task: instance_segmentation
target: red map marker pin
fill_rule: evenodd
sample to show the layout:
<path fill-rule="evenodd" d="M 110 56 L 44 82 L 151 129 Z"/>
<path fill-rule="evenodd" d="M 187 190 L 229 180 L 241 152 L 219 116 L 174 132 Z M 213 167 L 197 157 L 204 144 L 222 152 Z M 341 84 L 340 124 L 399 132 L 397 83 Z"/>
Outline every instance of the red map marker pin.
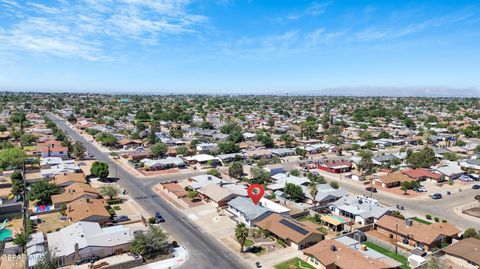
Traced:
<path fill-rule="evenodd" d="M 247 190 L 247 192 L 249 196 L 252 200 L 255 205 L 257 205 L 260 200 L 263 196 L 265 192 L 265 191 L 262 185 L 260 184 L 251 184 Z"/>

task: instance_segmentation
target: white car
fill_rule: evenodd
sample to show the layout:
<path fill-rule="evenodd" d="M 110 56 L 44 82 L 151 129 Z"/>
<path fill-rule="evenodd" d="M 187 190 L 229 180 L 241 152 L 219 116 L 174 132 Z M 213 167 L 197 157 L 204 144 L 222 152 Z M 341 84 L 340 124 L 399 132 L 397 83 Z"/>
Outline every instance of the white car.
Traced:
<path fill-rule="evenodd" d="M 415 189 L 417 192 L 427 192 L 426 188 L 423 186 L 421 186 Z"/>

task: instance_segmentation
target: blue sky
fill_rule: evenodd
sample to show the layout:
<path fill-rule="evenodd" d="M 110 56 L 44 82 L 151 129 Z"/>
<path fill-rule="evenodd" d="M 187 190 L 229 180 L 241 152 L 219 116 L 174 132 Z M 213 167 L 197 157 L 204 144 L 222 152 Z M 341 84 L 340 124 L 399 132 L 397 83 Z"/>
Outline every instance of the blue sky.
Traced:
<path fill-rule="evenodd" d="M 339 0 L 335 1 L 239 0 L 198 1 L 180 0 L 71 0 L 40 1 L 0 0 L 0 90 L 73 90 L 168 93 L 200 92 L 205 93 L 264 93 L 288 91 L 292 93 L 342 87 L 425 87 L 480 88 L 480 3 L 476 1 L 385 1 Z"/>

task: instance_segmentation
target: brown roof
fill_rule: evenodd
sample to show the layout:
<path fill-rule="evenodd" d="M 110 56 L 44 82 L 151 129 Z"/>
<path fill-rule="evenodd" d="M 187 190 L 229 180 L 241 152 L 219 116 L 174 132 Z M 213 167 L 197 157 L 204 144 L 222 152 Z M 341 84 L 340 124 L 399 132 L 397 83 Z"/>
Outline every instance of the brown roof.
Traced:
<path fill-rule="evenodd" d="M 103 199 L 96 199 L 82 198 L 67 204 L 67 216 L 73 221 L 71 222 L 76 222 L 81 221 L 93 216 L 96 216 L 108 218 L 111 217 L 106 208 L 109 204 Z"/>
<path fill-rule="evenodd" d="M 397 229 L 398 234 L 407 236 L 419 242 L 429 244 L 433 243 L 438 236 L 442 235 L 446 236 L 453 237 L 457 236 L 461 231 L 451 224 L 447 223 L 442 223 L 424 224 L 416 221 L 412 221 L 412 226 L 407 226 L 404 220 L 391 216 L 385 215 L 376 222 L 375 225 L 384 228 L 394 231 Z M 398 223 L 398 229 L 396 226 Z"/>
<path fill-rule="evenodd" d="M 54 183 L 57 185 L 63 185 L 66 183 L 72 182 L 73 183 L 82 183 L 86 184 L 87 182 L 84 174 L 82 173 L 66 173 L 62 174 L 56 175 L 54 177 Z"/>
<path fill-rule="evenodd" d="M 441 250 L 450 255 L 458 257 L 476 264 L 476 265 L 480 265 L 480 240 L 473 237 L 471 237 L 462 240 Z"/>
<path fill-rule="evenodd" d="M 415 169 L 411 169 L 402 171 L 400 171 L 404 174 L 412 178 L 418 179 L 422 177 L 437 179 L 441 178 L 443 175 L 439 173 L 435 173 L 428 170 L 424 168 L 419 168 Z"/>
<path fill-rule="evenodd" d="M 387 184 L 392 183 L 399 182 L 403 182 L 412 181 L 412 178 L 399 172 L 395 172 L 387 175 L 381 176 L 378 178 L 383 182 Z"/>
<path fill-rule="evenodd" d="M 54 204 L 61 203 L 67 203 L 73 201 L 86 195 L 93 196 L 97 196 L 99 195 L 97 191 L 88 184 L 80 183 L 75 183 L 71 185 L 66 187 L 65 186 L 64 192 L 60 194 L 52 196 L 52 201 Z"/>
<path fill-rule="evenodd" d="M 370 257 L 364 254 L 360 251 L 355 250 L 335 240 L 330 239 L 322 241 L 304 250 L 304 254 L 314 257 L 326 267 L 333 265 L 335 265 L 341 268 L 370 269 L 375 269 L 392 268 L 384 262 Z"/>
<path fill-rule="evenodd" d="M 271 232 L 284 240 L 289 239 L 293 242 L 298 244 L 306 238 L 314 234 L 320 234 L 320 232 L 313 226 L 306 223 L 302 223 L 289 218 L 287 218 L 277 213 L 271 213 L 271 214 L 259 221 L 254 224 L 263 229 Z"/>

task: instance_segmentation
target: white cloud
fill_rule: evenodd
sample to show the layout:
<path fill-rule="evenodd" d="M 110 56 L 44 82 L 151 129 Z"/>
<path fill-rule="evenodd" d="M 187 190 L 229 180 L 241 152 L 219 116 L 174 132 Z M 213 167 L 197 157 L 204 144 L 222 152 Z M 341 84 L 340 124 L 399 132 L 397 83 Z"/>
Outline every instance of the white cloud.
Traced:
<path fill-rule="evenodd" d="M 164 35 L 180 35 L 188 33 L 197 33 L 201 31 L 207 22 L 207 17 L 189 12 L 188 7 L 191 1 L 183 0 L 84 0 L 74 1 L 58 0 L 55 4 L 47 5 L 32 1 L 23 4 L 9 0 L 0 0 L 0 6 L 9 7 L 6 10 L 18 18 L 15 22 L 0 28 L 0 49 L 18 50 L 22 49 L 35 52 L 50 53 L 54 55 L 78 57 L 90 60 L 99 60 L 112 59 L 106 48 L 113 41 L 116 45 L 134 42 L 143 45 L 157 44 Z M 0 19 L 5 15 L 0 15 Z"/>

